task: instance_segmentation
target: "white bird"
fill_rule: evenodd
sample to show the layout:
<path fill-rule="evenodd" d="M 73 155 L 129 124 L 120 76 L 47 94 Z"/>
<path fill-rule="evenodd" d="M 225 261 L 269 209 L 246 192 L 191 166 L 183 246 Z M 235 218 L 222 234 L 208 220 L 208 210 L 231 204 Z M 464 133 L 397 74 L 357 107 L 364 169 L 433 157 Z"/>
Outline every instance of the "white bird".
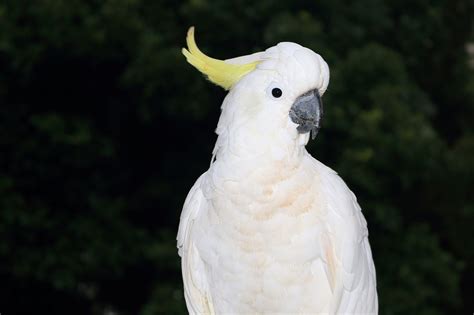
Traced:
<path fill-rule="evenodd" d="M 329 83 L 329 69 L 322 57 L 311 50 L 291 42 L 283 42 L 262 52 L 223 61 L 207 57 L 197 47 L 194 40 L 194 29 L 190 28 L 187 38 L 188 50 L 182 49 L 188 61 L 206 75 L 209 80 L 229 90 L 223 104 L 216 132 L 218 136 L 210 167 L 196 182 L 188 194 L 182 211 L 177 239 L 182 268 L 186 304 L 190 314 L 378 314 L 375 270 L 368 238 L 367 224 L 354 195 L 337 173 L 313 158 L 305 148 L 311 133 L 315 136 L 319 128 L 323 112 L 321 98 Z"/>

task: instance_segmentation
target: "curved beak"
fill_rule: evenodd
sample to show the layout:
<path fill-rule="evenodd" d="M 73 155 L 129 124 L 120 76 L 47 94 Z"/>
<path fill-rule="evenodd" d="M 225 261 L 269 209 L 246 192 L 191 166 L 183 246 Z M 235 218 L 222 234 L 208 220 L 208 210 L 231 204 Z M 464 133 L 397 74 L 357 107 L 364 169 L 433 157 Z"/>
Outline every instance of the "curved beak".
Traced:
<path fill-rule="evenodd" d="M 290 110 L 289 115 L 291 119 L 294 123 L 298 125 L 297 130 L 300 134 L 312 131 L 312 140 L 316 137 L 321 125 L 321 121 L 323 114 L 323 106 L 320 94 L 316 89 L 307 92 L 298 97 L 293 104 Z"/>

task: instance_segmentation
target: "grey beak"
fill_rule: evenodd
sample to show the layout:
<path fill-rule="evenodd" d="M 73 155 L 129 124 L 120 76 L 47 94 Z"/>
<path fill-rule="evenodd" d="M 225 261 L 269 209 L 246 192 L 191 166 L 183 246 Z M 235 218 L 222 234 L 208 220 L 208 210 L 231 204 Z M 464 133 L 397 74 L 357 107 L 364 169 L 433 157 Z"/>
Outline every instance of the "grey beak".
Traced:
<path fill-rule="evenodd" d="M 315 138 L 319 130 L 323 113 L 323 106 L 321 98 L 319 92 L 315 89 L 316 90 L 311 90 L 303 94 L 296 99 L 291 108 L 289 114 L 290 117 L 293 122 L 298 125 L 297 130 L 300 134 L 303 133 L 312 132 L 312 139 Z"/>

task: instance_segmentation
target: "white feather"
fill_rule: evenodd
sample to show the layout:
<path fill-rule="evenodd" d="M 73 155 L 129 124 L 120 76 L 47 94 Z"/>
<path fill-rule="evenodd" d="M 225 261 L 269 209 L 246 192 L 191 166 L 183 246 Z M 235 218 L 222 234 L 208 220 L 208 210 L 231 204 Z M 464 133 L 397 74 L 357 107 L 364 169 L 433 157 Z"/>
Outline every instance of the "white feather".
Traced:
<path fill-rule="evenodd" d="M 209 170 L 201 176 L 191 190 L 185 202 L 178 232 L 178 246 L 181 257 L 187 307 L 191 314 L 377 314 L 377 300 L 375 271 L 370 250 L 366 223 L 354 195 L 336 173 L 310 156 L 304 147 L 310 134 L 297 134 L 296 125 L 288 118 L 288 111 L 295 98 L 310 89 L 317 88 L 323 93 L 327 88 L 329 73 L 327 65 L 321 57 L 308 49 L 292 43 L 281 43 L 264 52 L 232 61 L 237 62 L 254 58 L 262 59 L 257 69 L 247 75 L 231 89 L 223 104 L 221 117 L 216 131 L 219 136 L 213 153 L 215 157 Z M 269 84 L 279 84 L 284 94 L 277 102 L 267 96 Z"/>

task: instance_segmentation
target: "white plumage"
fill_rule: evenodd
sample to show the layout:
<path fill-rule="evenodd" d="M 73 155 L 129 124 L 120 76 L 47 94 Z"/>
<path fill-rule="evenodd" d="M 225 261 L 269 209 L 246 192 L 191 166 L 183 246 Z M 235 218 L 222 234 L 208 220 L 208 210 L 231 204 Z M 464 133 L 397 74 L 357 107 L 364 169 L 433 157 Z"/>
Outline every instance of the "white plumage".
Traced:
<path fill-rule="evenodd" d="M 197 181 L 189 193 L 182 212 L 178 235 L 179 254 L 182 258 L 182 269 L 187 307 L 190 314 L 377 314 L 377 299 L 375 271 L 368 239 L 367 225 L 354 195 L 336 173 L 309 155 L 305 148 L 310 133 L 298 133 L 296 124 L 287 115 L 297 96 L 316 88 L 322 96 L 329 82 L 329 69 L 324 60 L 313 51 L 293 43 L 281 43 L 264 52 L 226 61 L 235 64 L 259 61 L 256 67 L 233 85 L 222 106 L 222 113 L 216 130 L 218 137 L 211 166 Z M 268 92 L 276 85 L 283 91 L 282 97 L 275 99 Z"/>

